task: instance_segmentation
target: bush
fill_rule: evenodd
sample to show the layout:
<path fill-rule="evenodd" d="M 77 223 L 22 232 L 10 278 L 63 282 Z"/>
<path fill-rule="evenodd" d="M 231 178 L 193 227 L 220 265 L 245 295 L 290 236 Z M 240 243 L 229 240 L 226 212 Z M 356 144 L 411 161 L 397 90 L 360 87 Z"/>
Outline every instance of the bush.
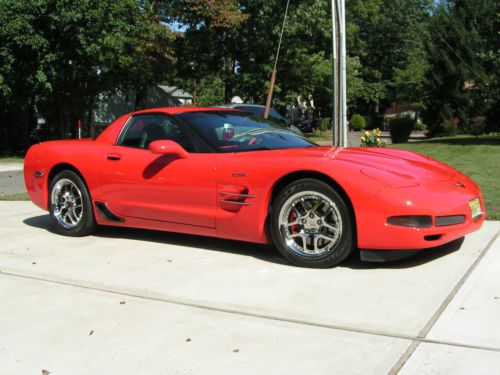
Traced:
<path fill-rule="evenodd" d="M 451 137 L 449 136 L 454 136 L 457 134 L 458 126 L 457 122 L 453 120 L 445 120 L 443 124 L 444 136 Z"/>
<path fill-rule="evenodd" d="M 485 118 L 476 118 L 471 121 L 471 123 L 465 128 L 466 132 L 475 136 L 479 136 L 485 134 L 486 132 L 487 125 L 485 121 Z"/>
<path fill-rule="evenodd" d="M 427 130 L 427 125 L 426 125 L 422 123 L 417 122 L 414 127 L 415 130 L 418 131 L 423 132 Z"/>
<path fill-rule="evenodd" d="M 320 131 L 326 131 L 330 130 L 332 125 L 331 124 L 331 119 L 329 118 L 322 118 L 319 123 L 319 127 L 318 127 Z"/>
<path fill-rule="evenodd" d="M 365 120 L 365 129 L 373 130 L 374 129 L 372 117 L 368 116 L 363 116 Z"/>
<path fill-rule="evenodd" d="M 399 117 L 394 119 L 389 122 L 389 129 L 392 141 L 392 143 L 406 143 L 408 140 L 415 125 L 416 121 L 411 117 L 407 115 Z"/>
<path fill-rule="evenodd" d="M 352 116 L 350 122 L 349 121 L 349 126 L 351 130 L 359 131 L 363 131 L 365 129 L 366 125 L 366 121 L 364 117 L 358 114 L 356 114 Z"/>

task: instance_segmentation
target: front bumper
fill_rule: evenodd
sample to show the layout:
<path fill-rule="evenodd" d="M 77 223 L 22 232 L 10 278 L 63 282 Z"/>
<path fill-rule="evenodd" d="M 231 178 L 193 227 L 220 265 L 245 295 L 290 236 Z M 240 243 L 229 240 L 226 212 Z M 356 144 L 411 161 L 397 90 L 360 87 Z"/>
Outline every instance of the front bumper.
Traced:
<path fill-rule="evenodd" d="M 400 188 L 384 189 L 368 201 L 363 202 L 363 206 L 357 214 L 358 230 L 358 248 L 363 249 L 400 250 L 413 250 L 430 248 L 442 245 L 464 236 L 481 228 L 486 215 L 482 195 L 475 184 L 465 176 L 461 175 L 445 183 L 407 188 Z M 432 225 L 424 228 L 405 227 L 388 224 L 388 217 L 400 215 L 426 215 L 432 217 Z M 440 226 L 436 226 L 436 217 L 465 215 L 465 221 L 459 224 Z M 479 197 L 483 215 L 478 219 L 473 220 L 469 201 Z M 454 185 L 458 179 L 465 187 Z"/>

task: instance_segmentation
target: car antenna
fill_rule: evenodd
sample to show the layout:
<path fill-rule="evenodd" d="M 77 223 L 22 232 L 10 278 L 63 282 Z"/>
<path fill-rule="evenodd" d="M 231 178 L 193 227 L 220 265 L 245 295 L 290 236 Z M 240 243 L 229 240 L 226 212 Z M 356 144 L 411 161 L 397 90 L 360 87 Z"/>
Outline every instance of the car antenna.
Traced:
<path fill-rule="evenodd" d="M 287 3 L 284 16 L 281 32 L 278 45 L 275 61 L 274 67 L 272 71 L 266 102 L 264 114 L 264 119 L 268 119 L 274 87 L 276 77 L 278 60 L 283 36 L 290 0 L 288 0 Z"/>

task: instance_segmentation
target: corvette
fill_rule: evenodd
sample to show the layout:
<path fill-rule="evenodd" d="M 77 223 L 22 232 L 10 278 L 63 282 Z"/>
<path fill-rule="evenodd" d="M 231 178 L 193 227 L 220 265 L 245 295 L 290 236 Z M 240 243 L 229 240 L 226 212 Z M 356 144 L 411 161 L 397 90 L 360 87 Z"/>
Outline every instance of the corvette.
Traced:
<path fill-rule="evenodd" d="M 252 114 L 232 109 L 194 108 L 160 108 L 135 112 L 119 118 L 94 139 L 50 141 L 32 145 L 25 158 L 24 175 L 28 193 L 35 204 L 50 212 L 51 222 L 58 233 L 69 236 L 83 236 L 92 233 L 98 225 L 141 228 L 224 238 L 263 244 L 274 244 L 284 257 L 294 264 L 309 267 L 333 267 L 355 251 L 359 251 L 362 260 L 380 261 L 404 258 L 416 251 L 448 243 L 480 228 L 485 218 L 484 205 L 480 190 L 470 178 L 442 163 L 412 152 L 380 148 L 343 148 L 321 147 L 297 134 Z"/>

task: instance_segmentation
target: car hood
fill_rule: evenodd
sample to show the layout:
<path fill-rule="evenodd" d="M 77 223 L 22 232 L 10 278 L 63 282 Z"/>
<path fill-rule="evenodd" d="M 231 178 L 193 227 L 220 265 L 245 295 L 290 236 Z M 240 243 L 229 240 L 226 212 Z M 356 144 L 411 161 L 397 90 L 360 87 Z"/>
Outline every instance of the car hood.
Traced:
<path fill-rule="evenodd" d="M 442 163 L 425 156 L 409 151 L 385 148 L 343 148 L 321 147 L 303 149 L 303 156 L 307 156 L 331 159 L 333 161 L 340 161 L 351 163 L 359 168 L 360 172 L 371 177 L 384 181 L 394 180 L 390 185 L 403 186 L 410 186 L 425 182 L 442 182 L 451 180 L 458 172 L 452 168 Z"/>
<path fill-rule="evenodd" d="M 412 152 L 401 150 L 373 148 L 356 148 L 354 149 L 342 149 L 335 153 L 335 157 L 338 159 L 356 163 L 362 166 L 378 169 L 397 174 L 401 176 L 410 177 L 419 181 L 447 181 L 452 179 L 456 172 L 454 169 L 444 164 L 425 156 Z"/>

